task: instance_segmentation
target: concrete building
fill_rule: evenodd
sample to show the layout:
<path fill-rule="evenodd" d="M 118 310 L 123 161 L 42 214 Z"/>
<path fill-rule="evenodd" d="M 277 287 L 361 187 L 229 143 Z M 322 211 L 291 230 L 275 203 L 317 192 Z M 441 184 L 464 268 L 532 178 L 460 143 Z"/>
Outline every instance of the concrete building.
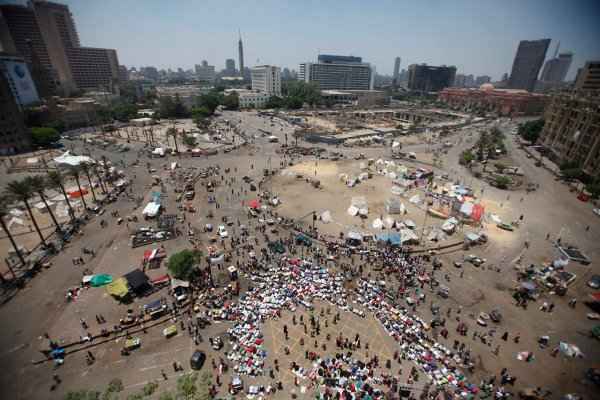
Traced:
<path fill-rule="evenodd" d="M 475 80 L 475 84 L 476 86 L 480 86 L 486 83 L 490 83 L 491 81 L 491 77 L 486 75 L 482 75 L 484 76 L 477 76 Z"/>
<path fill-rule="evenodd" d="M 321 90 L 372 90 L 374 85 L 374 72 L 372 66 L 367 63 L 363 63 L 361 57 L 329 55 L 319 55 L 317 64 L 309 62 L 300 64 L 299 68 L 298 79 L 307 82 L 317 82 Z"/>
<path fill-rule="evenodd" d="M 550 156 L 556 163 L 572 162 L 578 164 L 586 174 L 595 178 L 600 177 L 600 95 L 593 91 L 578 91 L 566 92 L 554 94 L 546 109 L 544 115 L 545 124 L 539 141 L 550 150 Z"/>
<path fill-rule="evenodd" d="M 120 65 L 119 68 L 119 81 L 122 82 L 120 83 L 129 81 L 129 71 L 126 66 L 122 65 Z"/>
<path fill-rule="evenodd" d="M 0 155 L 7 155 L 25 151 L 30 149 L 31 143 L 31 137 L 29 132 L 25 127 L 23 114 L 20 110 L 8 81 L 4 74 L 0 73 Z"/>
<path fill-rule="evenodd" d="M 575 89 L 580 90 L 600 90 L 600 60 L 595 61 L 588 61 L 578 72 L 575 83 Z"/>
<path fill-rule="evenodd" d="M 561 53 L 546 62 L 542 71 L 541 75 L 540 80 L 544 82 L 555 83 L 562 83 L 565 79 L 573 59 L 573 53 L 567 52 L 565 53 Z"/>
<path fill-rule="evenodd" d="M 366 107 L 381 106 L 387 104 L 389 100 L 384 91 L 374 90 L 351 90 L 347 91 L 331 90 L 321 90 L 321 97 L 326 101 L 328 101 L 332 104 L 338 104 L 349 105 L 357 107 Z"/>
<path fill-rule="evenodd" d="M 279 67 L 266 65 L 252 67 L 251 70 L 252 89 L 264 92 L 272 96 L 281 96 L 281 71 Z"/>
<path fill-rule="evenodd" d="M 225 64 L 225 74 L 229 76 L 233 76 L 236 75 L 235 60 L 233 59 L 226 59 Z"/>
<path fill-rule="evenodd" d="M 159 74 L 158 69 L 152 66 L 148 66 L 146 67 L 140 67 L 140 74 L 146 79 L 157 81 L 159 80 Z"/>
<path fill-rule="evenodd" d="M 393 74 L 393 84 L 396 85 L 399 83 L 400 79 L 400 69 L 401 59 L 400 57 L 396 57 L 395 60 Z"/>
<path fill-rule="evenodd" d="M 201 88 L 194 86 L 185 86 L 156 86 L 156 93 L 158 98 L 165 97 L 169 97 L 174 98 L 178 96 L 185 107 L 189 109 L 194 106 L 196 97 L 203 94 Z"/>
<path fill-rule="evenodd" d="M 447 87 L 450 87 L 454 83 L 456 74 L 456 67 L 452 66 L 429 66 L 425 64 L 414 64 L 409 66 L 408 73 L 409 73 L 408 86 L 409 89 L 414 91 L 429 92 L 437 92 Z"/>
<path fill-rule="evenodd" d="M 195 65 L 195 72 L 197 80 L 204 81 L 210 83 L 214 82 L 216 77 L 215 66 L 208 65 L 208 61 L 204 60 L 201 65 Z"/>
<path fill-rule="evenodd" d="M 439 94 L 438 99 L 448 104 L 455 109 L 465 111 L 472 111 L 493 112 L 505 116 L 511 116 L 532 115 L 541 114 L 547 101 L 547 97 L 542 95 L 530 93 L 524 90 L 512 89 L 497 89 L 491 84 L 487 83 L 482 85 L 479 89 L 461 88 L 445 88 Z"/>
<path fill-rule="evenodd" d="M 455 87 L 459 87 L 460 88 L 465 87 L 465 80 L 466 78 L 464 74 L 456 74 L 453 86 Z"/>
<path fill-rule="evenodd" d="M 537 78 L 540 70 L 545 59 L 547 50 L 552 39 L 541 39 L 539 40 L 529 41 L 525 40 L 520 42 L 517 51 L 513 64 L 510 76 L 508 83 L 508 87 L 512 89 L 521 89 L 530 91 L 534 90 Z"/>
<path fill-rule="evenodd" d="M 0 26 L 0 37 L 2 48 L 9 52 L 14 52 L 24 57 L 28 63 L 32 62 L 32 49 L 34 50 L 42 65 L 50 71 L 59 84 L 59 89 L 62 93 L 67 94 L 78 89 L 85 90 L 101 87 L 112 87 L 118 83 L 119 75 L 118 60 L 116 51 L 111 49 L 91 48 L 81 46 L 73 17 L 66 5 L 40 0 L 30 0 L 26 6 L 14 5 L 6 5 L 0 6 L 1 19 Z"/>
<path fill-rule="evenodd" d="M 225 92 L 227 94 L 237 93 L 239 101 L 239 107 L 243 109 L 248 108 L 263 108 L 272 96 L 264 92 L 260 91 L 243 89 L 236 89 L 226 89 Z"/>
<path fill-rule="evenodd" d="M 39 102 L 40 100 L 36 87 L 24 58 L 17 56 L 13 56 L 0 53 L 0 74 L 4 75 L 7 83 L 20 110 L 22 110 L 25 106 Z"/>

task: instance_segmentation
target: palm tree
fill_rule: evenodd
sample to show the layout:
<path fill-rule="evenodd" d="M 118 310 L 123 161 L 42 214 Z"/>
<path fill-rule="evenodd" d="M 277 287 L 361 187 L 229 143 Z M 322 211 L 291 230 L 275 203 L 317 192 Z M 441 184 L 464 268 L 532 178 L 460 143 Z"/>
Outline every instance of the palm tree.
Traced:
<path fill-rule="evenodd" d="M 25 266 L 26 262 L 23 255 L 17 245 L 9 229 L 6 225 L 4 221 L 4 217 L 9 214 L 7 209 L 7 205 L 10 201 L 10 199 L 4 198 L 0 198 L 0 225 L 6 234 L 10 241 L 12 245 L 14 250 L 22 264 Z M 9 269 L 14 278 L 17 278 L 11 266 L 7 263 Z"/>
<path fill-rule="evenodd" d="M 19 181 L 12 181 L 7 184 L 7 190 L 8 194 L 14 198 L 23 202 L 25 206 L 37 232 L 42 244 L 46 247 L 46 242 L 44 237 L 33 215 L 29 202 L 32 196 L 33 190 L 30 184 L 30 180 L 26 178 Z"/>
<path fill-rule="evenodd" d="M 100 186 L 103 193 L 104 194 L 106 195 L 107 191 L 105 187 L 104 183 L 99 173 L 97 164 L 93 164 L 92 169 L 93 172 L 96 176 L 98 180 Z"/>
<path fill-rule="evenodd" d="M 63 233 L 62 229 L 55 216 L 48 204 L 45 195 L 45 190 L 48 186 L 48 182 L 44 178 L 44 177 L 40 175 L 36 175 L 27 178 L 30 184 L 33 191 L 37 193 L 44 204 L 51 218 L 57 229 L 61 234 Z"/>
<path fill-rule="evenodd" d="M 167 133 L 167 138 L 170 136 L 172 136 L 174 141 L 175 147 L 175 151 L 179 154 L 178 146 L 177 141 L 178 132 L 177 132 L 176 128 L 172 127 L 173 128 L 168 128 Z"/>
<path fill-rule="evenodd" d="M 87 205 L 85 201 L 84 195 L 80 184 L 80 167 L 76 166 L 71 166 L 69 169 L 69 174 L 75 178 L 81 197 L 84 207 L 85 210 L 87 210 Z"/>
<path fill-rule="evenodd" d="M 63 182 L 63 178 L 61 174 L 57 171 L 49 171 L 47 175 L 47 180 L 50 187 L 59 188 L 64 197 L 66 202 L 69 209 L 70 215 L 72 222 L 75 217 L 75 214 L 64 186 Z"/>
<path fill-rule="evenodd" d="M 94 201 L 96 204 L 97 200 L 91 179 L 90 171 L 91 167 L 90 163 L 86 162 L 82 162 L 80 165 L 81 169 L 85 174 L 87 177 Z"/>

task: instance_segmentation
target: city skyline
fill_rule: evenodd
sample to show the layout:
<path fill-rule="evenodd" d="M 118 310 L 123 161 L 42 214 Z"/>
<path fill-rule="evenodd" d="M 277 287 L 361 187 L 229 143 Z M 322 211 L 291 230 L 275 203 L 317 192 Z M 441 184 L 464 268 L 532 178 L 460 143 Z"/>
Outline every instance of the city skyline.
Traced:
<path fill-rule="evenodd" d="M 454 65 L 460 73 L 491 76 L 497 81 L 503 73 L 509 72 L 520 40 L 534 40 L 546 37 L 553 39 L 551 46 L 560 41 L 562 50 L 574 52 L 573 63 L 566 80 L 573 80 L 577 70 L 587 61 L 600 58 L 600 44 L 595 39 L 600 33 L 595 21 L 600 17 L 600 5 L 592 1 L 579 1 L 576 7 L 566 1 L 547 3 L 536 0 L 524 4 L 514 1 L 502 3 L 502 8 L 492 1 L 448 3 L 433 1 L 404 5 L 382 0 L 377 7 L 364 8 L 360 2 L 348 1 L 342 13 L 334 4 L 314 5 L 289 3 L 284 7 L 270 7 L 277 2 L 262 2 L 260 7 L 235 2 L 177 3 L 177 7 L 153 0 L 140 3 L 109 0 L 100 3 L 75 0 L 65 0 L 77 22 L 81 40 L 91 46 L 114 48 L 118 50 L 120 63 L 129 67 L 151 65 L 161 69 L 191 68 L 205 58 L 220 71 L 226 58 L 238 59 L 239 28 L 243 32 L 245 66 L 269 64 L 297 70 L 299 63 L 316 59 L 319 53 L 359 56 L 376 67 L 378 74 L 392 75 L 395 56 L 401 55 L 403 69 L 412 64 Z M 136 15 L 136 20 L 146 22 L 132 28 L 131 15 Z M 25 0 L 0 0 L 0 3 L 24 4 Z M 577 24 L 565 23 L 577 19 Z"/>

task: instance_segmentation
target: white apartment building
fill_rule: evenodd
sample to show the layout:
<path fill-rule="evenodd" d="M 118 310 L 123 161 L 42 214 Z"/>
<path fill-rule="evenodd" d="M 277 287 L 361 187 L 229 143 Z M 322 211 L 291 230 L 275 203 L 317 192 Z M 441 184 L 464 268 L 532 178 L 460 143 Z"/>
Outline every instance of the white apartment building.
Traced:
<path fill-rule="evenodd" d="M 260 66 L 256 66 L 251 69 L 252 89 L 266 93 L 271 96 L 281 96 L 281 71 L 279 67 L 267 65 Z"/>
<path fill-rule="evenodd" d="M 263 108 L 268 101 L 272 95 L 268 93 L 261 91 L 242 89 L 226 89 L 225 92 L 226 94 L 230 94 L 234 92 L 238 94 L 239 104 L 240 109 L 250 108 Z"/>

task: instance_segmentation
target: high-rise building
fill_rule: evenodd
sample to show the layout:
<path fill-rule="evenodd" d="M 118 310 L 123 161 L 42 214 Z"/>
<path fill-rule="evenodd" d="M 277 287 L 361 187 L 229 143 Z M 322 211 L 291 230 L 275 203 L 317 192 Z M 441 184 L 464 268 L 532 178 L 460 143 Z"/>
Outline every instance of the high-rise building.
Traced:
<path fill-rule="evenodd" d="M 409 73 L 408 86 L 409 89 L 414 91 L 429 92 L 437 92 L 447 87 L 450 87 L 454 83 L 456 74 L 456 67 L 452 66 L 429 66 L 425 64 L 414 64 L 409 66 L 408 73 Z"/>
<path fill-rule="evenodd" d="M 560 43 L 558 43 L 556 48 L 555 53 L 553 58 L 548 60 L 545 64 L 541 75 L 540 80 L 544 82 L 555 83 L 559 83 L 564 81 L 565 79 L 573 59 L 573 53 L 567 52 L 562 53 L 558 53 Z"/>
<path fill-rule="evenodd" d="M 215 66 L 208 65 L 208 61 L 204 60 L 201 65 L 195 65 L 195 73 L 198 80 L 207 82 L 211 83 L 214 82 L 216 74 L 215 71 Z"/>
<path fill-rule="evenodd" d="M 238 51 L 239 61 L 238 59 L 239 65 L 239 69 L 240 75 L 244 75 L 245 68 L 244 67 L 244 62 L 243 45 L 241 35 L 241 33 L 240 33 L 238 45 Z"/>
<path fill-rule="evenodd" d="M 456 74 L 453 86 L 455 87 L 459 87 L 460 88 L 465 87 L 465 82 L 466 76 L 463 74 Z"/>
<path fill-rule="evenodd" d="M 118 57 L 115 50 L 109 49 L 81 47 L 79 38 L 72 15 L 66 5 L 40 0 L 30 0 L 26 6 L 14 5 L 8 5 L 0 6 L 0 12 L 3 20 L 0 24 L 0 37 L 2 48 L 8 51 L 14 51 L 25 58 L 29 64 L 32 60 L 31 49 L 34 49 L 42 65 L 49 70 L 60 84 L 59 89 L 66 94 L 78 89 L 83 90 L 101 88 L 115 89 L 119 79 Z"/>
<path fill-rule="evenodd" d="M 575 88 L 579 90 L 600 90 L 600 60 L 596 61 L 587 61 L 583 68 L 581 68 L 577 75 L 575 83 Z"/>
<path fill-rule="evenodd" d="M 558 163 L 575 163 L 588 175 L 596 178 L 600 177 L 600 96 L 597 92 L 581 91 L 563 92 L 553 94 L 551 101 L 545 110 L 544 115 L 545 124 L 539 141 L 550 150 L 550 157 Z"/>
<path fill-rule="evenodd" d="M 146 67 L 140 67 L 140 72 L 143 77 L 147 79 L 157 81 L 159 78 L 159 74 L 158 69 L 152 66 L 148 66 Z"/>
<path fill-rule="evenodd" d="M 522 89 L 530 91 L 534 89 L 538 75 L 544 61 L 551 39 L 542 39 L 530 41 L 525 40 L 520 42 L 518 48 L 513 64 L 508 84 L 511 89 Z"/>
<path fill-rule="evenodd" d="M 473 74 L 470 74 L 465 76 L 465 87 L 474 87 L 475 85 L 475 79 Z"/>
<path fill-rule="evenodd" d="M 252 89 L 267 93 L 272 96 L 281 96 L 281 71 L 279 67 L 267 65 L 260 66 L 256 66 L 251 68 Z"/>
<path fill-rule="evenodd" d="M 482 75 L 484 76 L 477 76 L 475 80 L 475 81 L 476 86 L 480 86 L 483 84 L 492 82 L 491 81 L 491 77 L 486 75 Z"/>
<path fill-rule="evenodd" d="M 309 62 L 300 64 L 299 68 L 298 79 L 307 82 L 314 82 L 318 83 L 321 90 L 373 90 L 374 71 L 370 64 L 362 62 L 362 58 L 350 56 L 324 55 L 319 55 L 317 64 Z"/>
<path fill-rule="evenodd" d="M 120 65 L 119 68 L 119 78 L 120 82 L 125 82 L 129 81 L 129 72 L 126 66 L 124 65 Z"/>
<path fill-rule="evenodd" d="M 9 83 L 4 74 L 0 72 L 0 154 L 5 155 L 12 154 L 28 150 L 31 144 L 31 138 L 28 130 L 26 129 L 23 115 L 17 104 Z"/>
<path fill-rule="evenodd" d="M 399 83 L 399 79 L 400 69 L 401 59 L 400 57 L 396 57 L 395 60 L 393 74 L 393 84 L 396 85 Z"/>
<path fill-rule="evenodd" d="M 226 59 L 225 64 L 225 73 L 230 76 L 232 76 L 236 74 L 235 61 L 234 59 Z"/>

